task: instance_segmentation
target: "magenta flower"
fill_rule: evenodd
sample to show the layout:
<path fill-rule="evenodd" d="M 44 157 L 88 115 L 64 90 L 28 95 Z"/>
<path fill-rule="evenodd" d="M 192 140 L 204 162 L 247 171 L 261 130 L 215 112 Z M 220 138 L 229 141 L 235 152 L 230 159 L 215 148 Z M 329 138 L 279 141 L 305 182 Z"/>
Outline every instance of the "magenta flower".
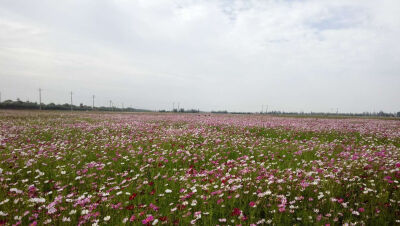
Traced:
<path fill-rule="evenodd" d="M 233 216 L 239 216 L 240 215 L 242 211 L 238 208 L 234 208 L 231 214 Z"/>
<path fill-rule="evenodd" d="M 142 220 L 142 224 L 147 224 L 153 221 L 154 219 L 155 218 L 151 215 L 146 218 L 147 219 Z"/>

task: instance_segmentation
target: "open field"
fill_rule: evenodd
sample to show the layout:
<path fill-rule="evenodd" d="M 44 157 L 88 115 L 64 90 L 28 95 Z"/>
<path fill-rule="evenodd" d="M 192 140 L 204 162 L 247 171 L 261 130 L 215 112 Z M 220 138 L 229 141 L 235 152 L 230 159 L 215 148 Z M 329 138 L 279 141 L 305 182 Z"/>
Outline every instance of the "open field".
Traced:
<path fill-rule="evenodd" d="M 400 120 L 355 119 L 292 118 L 251 115 L 144 114 L 114 114 L 23 111 L 1 111 L 0 119 L 0 224 L 49 225 L 81 224 L 86 225 L 107 224 L 114 225 L 131 224 L 224 225 L 279 224 L 292 225 L 340 225 L 344 224 L 389 225 L 400 224 Z"/>

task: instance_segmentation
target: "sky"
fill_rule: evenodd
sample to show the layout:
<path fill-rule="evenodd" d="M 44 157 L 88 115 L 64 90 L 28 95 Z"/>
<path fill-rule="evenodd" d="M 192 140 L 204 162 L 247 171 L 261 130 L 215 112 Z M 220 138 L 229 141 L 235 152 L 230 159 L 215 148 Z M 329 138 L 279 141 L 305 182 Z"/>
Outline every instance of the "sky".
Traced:
<path fill-rule="evenodd" d="M 73 91 L 73 103 L 90 105 L 95 94 L 95 106 L 109 106 L 110 99 L 115 105 L 156 110 L 172 108 L 174 104 L 186 109 L 242 111 L 253 112 L 264 110 L 308 112 L 370 112 L 377 111 L 396 112 L 400 110 L 400 1 L 396 0 L 212 0 L 73 0 L 65 1 L 43 0 L 0 0 L 0 90 L 2 100 L 19 99 L 39 102 L 39 87 L 42 91 L 43 103 L 69 103 Z"/>

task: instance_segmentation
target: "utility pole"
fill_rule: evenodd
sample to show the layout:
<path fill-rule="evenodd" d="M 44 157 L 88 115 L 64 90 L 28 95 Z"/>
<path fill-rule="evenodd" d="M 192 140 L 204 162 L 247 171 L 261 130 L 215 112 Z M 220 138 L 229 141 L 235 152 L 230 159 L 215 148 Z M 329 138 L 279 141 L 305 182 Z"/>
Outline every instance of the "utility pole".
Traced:
<path fill-rule="evenodd" d="M 94 103 L 95 95 L 92 95 L 92 110 L 94 110 Z"/>
<path fill-rule="evenodd" d="M 263 114 L 264 105 L 262 105 L 261 115 L 262 114 Z"/>
<path fill-rule="evenodd" d="M 72 97 L 73 93 L 71 90 L 70 94 L 70 98 L 71 104 L 70 102 L 71 107 L 71 111 L 73 111 L 73 104 L 72 106 L 73 102 L 73 101 Z"/>
<path fill-rule="evenodd" d="M 268 114 L 268 104 L 266 107 L 266 114 Z"/>
<path fill-rule="evenodd" d="M 40 87 L 39 90 L 39 109 L 42 110 L 41 101 L 41 91 L 42 91 Z"/>
<path fill-rule="evenodd" d="M 178 113 L 180 110 L 180 102 L 178 102 Z"/>

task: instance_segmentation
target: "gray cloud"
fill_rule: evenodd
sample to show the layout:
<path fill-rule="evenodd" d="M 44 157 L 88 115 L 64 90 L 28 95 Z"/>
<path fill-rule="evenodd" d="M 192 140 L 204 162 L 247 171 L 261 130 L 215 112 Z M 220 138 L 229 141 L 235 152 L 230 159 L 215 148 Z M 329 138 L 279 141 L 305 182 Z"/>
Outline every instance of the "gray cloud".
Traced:
<path fill-rule="evenodd" d="M 128 1 L 124 0 L 48 1 L 5 0 L 0 3 L 0 89 L 4 98 L 16 98 L 37 100 L 37 88 L 42 87 L 45 102 L 65 103 L 69 101 L 68 91 L 74 91 L 74 102 L 90 104 L 92 93 L 97 96 L 96 102 L 100 105 L 107 105 L 109 100 L 128 106 L 156 109 L 171 108 L 173 102 L 180 102 L 183 108 L 217 109 L 225 109 L 233 111 L 260 111 L 262 103 L 272 110 L 299 111 L 330 111 L 337 108 L 341 111 L 356 112 L 377 110 L 400 111 L 399 93 L 400 81 L 400 49 L 398 42 L 400 35 L 400 4 L 397 0 L 372 1 L 238 1 Z"/>

